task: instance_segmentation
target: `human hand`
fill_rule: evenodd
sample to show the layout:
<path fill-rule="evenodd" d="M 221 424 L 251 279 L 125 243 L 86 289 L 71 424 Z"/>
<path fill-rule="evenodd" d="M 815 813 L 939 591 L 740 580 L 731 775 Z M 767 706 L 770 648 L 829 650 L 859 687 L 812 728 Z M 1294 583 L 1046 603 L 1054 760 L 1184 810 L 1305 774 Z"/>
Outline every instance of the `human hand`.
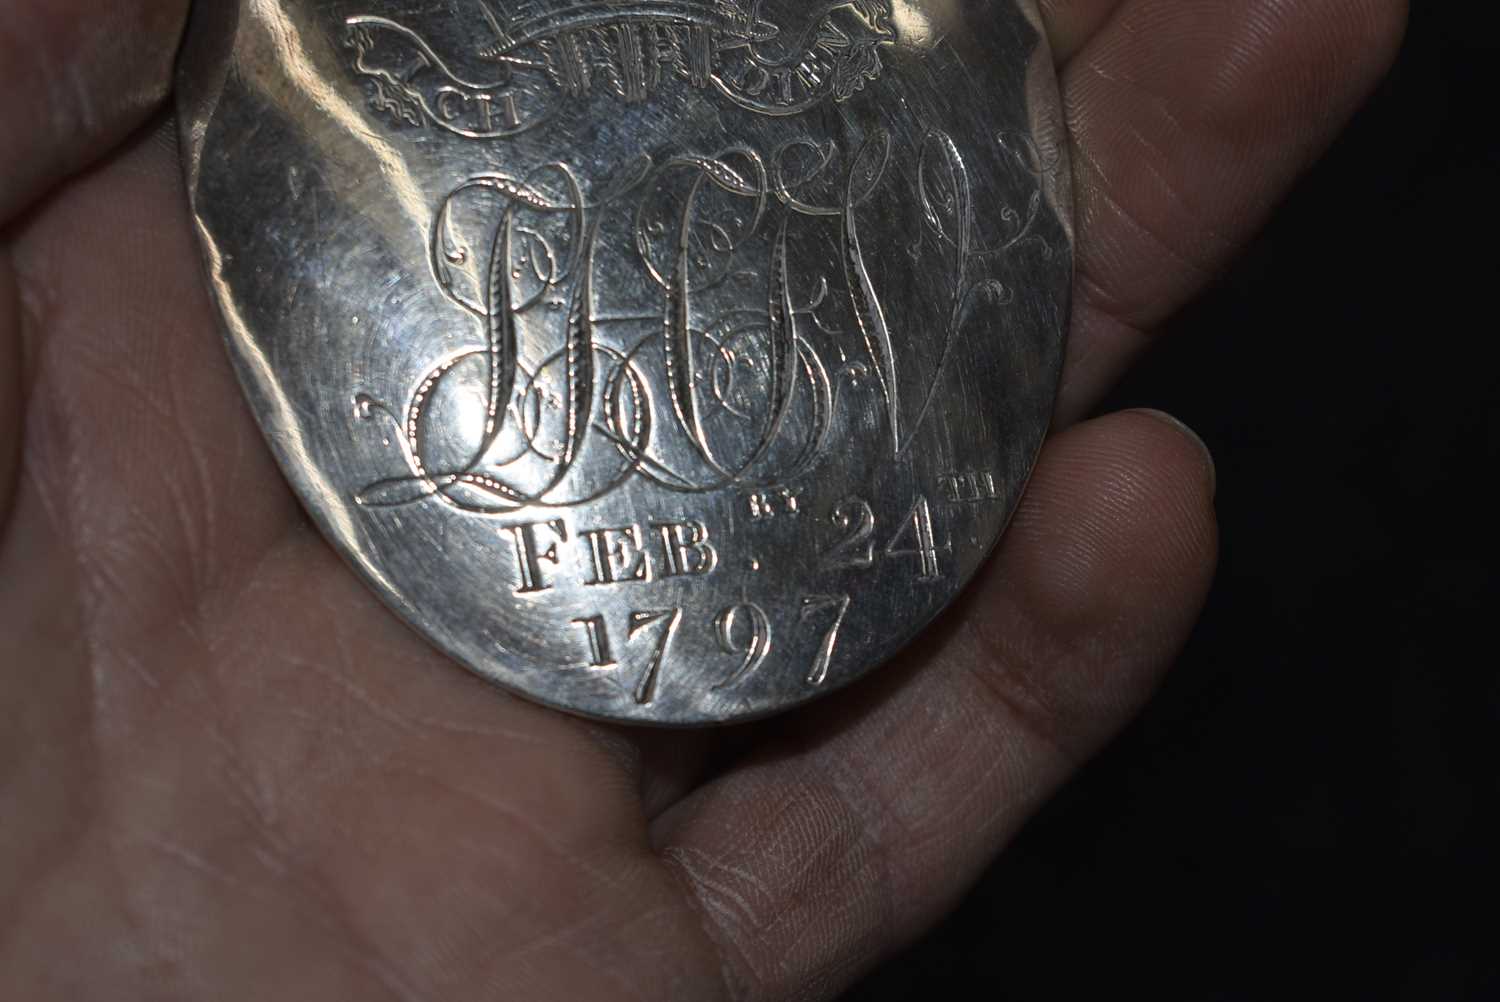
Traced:
<path fill-rule="evenodd" d="M 0 801 L 0 988 L 17 999 L 86 998 L 827 998 L 938 919 L 1037 806 L 1135 711 L 1188 632 L 1212 572 L 1212 470 L 1196 443 L 1165 421 L 1133 413 L 1077 424 L 1162 321 L 1224 263 L 1348 115 L 1391 58 L 1405 17 L 1403 0 L 1043 0 L 1072 128 L 1079 209 L 1078 288 L 1059 427 L 1001 551 L 959 607 L 909 653 L 862 685 L 782 720 L 726 732 L 658 735 L 585 723 L 496 692 L 447 663 L 384 610 L 308 525 L 241 401 L 203 290 L 164 104 L 186 0 L 0 0 L 0 236 Z"/>

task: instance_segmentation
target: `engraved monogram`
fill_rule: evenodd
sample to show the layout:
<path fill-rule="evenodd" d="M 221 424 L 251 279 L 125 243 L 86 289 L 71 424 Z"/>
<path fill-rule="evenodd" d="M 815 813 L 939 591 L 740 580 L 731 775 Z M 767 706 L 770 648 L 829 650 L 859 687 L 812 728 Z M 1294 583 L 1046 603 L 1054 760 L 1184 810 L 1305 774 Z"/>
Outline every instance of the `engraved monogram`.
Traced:
<path fill-rule="evenodd" d="M 880 48 L 895 42 L 891 0 L 654 0 L 626 5 L 578 0 L 472 0 L 475 23 L 485 37 L 475 45 L 442 46 L 406 24 L 381 16 L 348 17 L 346 43 L 354 54 L 354 71 L 371 85 L 373 108 L 399 123 L 416 127 L 428 124 L 474 140 L 514 136 L 546 122 L 570 102 L 604 92 L 630 103 L 644 102 L 671 80 L 716 93 L 744 109 L 770 116 L 795 116 L 829 100 L 844 101 L 882 74 Z"/>
<path fill-rule="evenodd" d="M 1036 0 L 218 0 L 192 21 L 177 82 L 188 199 L 234 367 L 291 487 L 357 576 L 442 652 L 514 693 L 595 719 L 687 726 L 757 720 L 845 686 L 895 655 L 972 580 L 1013 514 L 1047 433 L 1062 365 L 1073 261 L 1068 135 Z"/>
<path fill-rule="evenodd" d="M 911 449 L 978 306 L 1001 308 L 1013 300 L 991 262 L 1034 235 L 1041 196 L 997 214 L 1005 231 L 980 239 L 966 161 L 951 136 L 931 130 L 911 149 L 897 151 L 893 136 L 878 129 L 849 155 L 832 142 L 787 141 L 767 155 L 743 145 L 704 155 L 635 159 L 591 186 L 564 163 L 547 163 L 523 175 L 484 173 L 464 181 L 443 200 L 432 227 L 431 267 L 444 296 L 481 330 L 483 345 L 442 359 L 424 376 L 404 408 L 360 396 L 359 416 L 388 423 L 406 470 L 369 485 L 357 498 L 366 507 L 399 507 L 433 499 L 472 513 L 507 514 L 534 507 L 564 509 L 600 500 L 636 477 L 676 495 L 703 495 L 727 489 L 763 494 L 799 480 L 825 458 L 845 394 L 862 385 L 876 392 L 886 414 L 885 449 L 897 459 Z M 922 377 L 902 372 L 918 361 L 916 341 L 894 333 L 871 267 L 864 223 L 871 201 L 903 177 L 914 180 L 919 232 L 898 235 L 926 265 L 920 312 Z M 1034 180 L 1042 168 L 1034 147 L 1001 138 L 996 150 Z M 831 276 L 793 263 L 792 247 L 827 246 L 839 263 Z"/>

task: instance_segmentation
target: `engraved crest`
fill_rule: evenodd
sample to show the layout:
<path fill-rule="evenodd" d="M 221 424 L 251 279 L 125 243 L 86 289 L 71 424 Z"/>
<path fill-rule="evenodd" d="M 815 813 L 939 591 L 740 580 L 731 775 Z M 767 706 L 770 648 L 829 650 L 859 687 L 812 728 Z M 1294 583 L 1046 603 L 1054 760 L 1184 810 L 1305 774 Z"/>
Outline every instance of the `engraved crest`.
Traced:
<path fill-rule="evenodd" d="M 824 0 L 812 3 L 783 0 L 655 0 L 627 5 L 569 0 L 471 0 L 477 44 L 442 44 L 415 27 L 386 17 L 367 15 L 348 17 L 346 43 L 354 55 L 354 71 L 370 85 L 372 106 L 398 124 L 422 126 L 428 123 L 467 138 L 484 139 L 514 136 L 542 124 L 567 104 L 605 93 L 630 104 L 647 101 L 662 88 L 676 83 L 715 93 L 746 110 L 769 116 L 795 116 L 829 101 L 845 101 L 882 74 L 881 49 L 895 41 L 891 0 Z"/>

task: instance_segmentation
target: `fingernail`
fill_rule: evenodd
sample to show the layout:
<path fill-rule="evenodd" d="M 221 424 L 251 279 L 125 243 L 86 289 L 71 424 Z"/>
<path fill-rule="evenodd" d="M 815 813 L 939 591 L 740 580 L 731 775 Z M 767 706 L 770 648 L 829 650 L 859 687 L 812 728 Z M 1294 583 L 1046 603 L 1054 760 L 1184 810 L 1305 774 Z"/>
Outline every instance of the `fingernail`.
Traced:
<path fill-rule="evenodd" d="M 1210 498 L 1217 499 L 1217 469 L 1215 460 L 1212 452 L 1206 443 L 1193 429 L 1171 414 L 1156 409 L 1142 408 L 1138 412 L 1168 425 L 1183 435 L 1197 446 L 1203 457 L 1208 479 Z"/>

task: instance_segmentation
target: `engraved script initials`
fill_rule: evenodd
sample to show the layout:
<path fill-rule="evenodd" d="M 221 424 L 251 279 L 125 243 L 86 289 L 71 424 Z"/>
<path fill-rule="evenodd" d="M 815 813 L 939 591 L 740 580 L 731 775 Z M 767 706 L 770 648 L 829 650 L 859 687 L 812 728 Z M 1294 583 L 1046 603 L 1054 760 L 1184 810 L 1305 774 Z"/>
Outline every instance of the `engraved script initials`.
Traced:
<path fill-rule="evenodd" d="M 950 367 L 950 358 L 981 302 L 1006 304 L 1011 293 L 979 265 L 1025 238 L 1035 220 L 1039 196 L 1026 219 L 1007 208 L 999 214 L 1019 227 L 1005 242 L 986 248 L 977 242 L 968 170 L 950 136 L 928 132 L 916 152 L 916 177 L 926 236 L 949 259 L 946 298 L 929 305 L 947 313 L 921 394 L 902 396 L 898 348 L 867 261 L 858 212 L 896 172 L 891 134 L 876 130 L 850 158 L 846 172 L 830 177 L 838 149 L 801 140 L 785 144 L 768 159 L 749 147 L 732 147 L 712 157 L 681 155 L 656 164 L 644 157 L 627 165 L 592 198 L 566 164 L 544 164 L 523 177 L 487 173 L 461 184 L 441 206 L 433 230 L 432 267 L 446 296 L 482 324 L 486 347 L 443 362 L 424 379 L 403 414 L 372 401 L 361 409 L 366 418 L 385 417 L 398 428 L 408 474 L 376 482 L 356 496 L 364 507 L 393 508 L 433 500 L 473 513 L 502 514 L 537 507 L 566 509 L 603 498 L 636 477 L 676 495 L 703 495 L 733 488 L 764 492 L 809 473 L 828 453 L 838 395 L 819 349 L 800 329 L 802 317 L 826 331 L 818 312 L 830 295 L 826 275 L 807 305 L 793 294 L 790 228 L 837 222 L 849 314 L 856 323 L 867 362 L 854 367 L 872 376 L 886 408 L 891 448 L 898 458 L 916 442 Z M 658 332 L 631 346 L 605 340 L 594 281 L 601 225 L 635 199 L 634 266 L 661 303 Z M 433 458 L 428 413 L 453 384 L 472 384 L 481 371 L 487 376 L 485 422 L 465 463 Z M 483 195 L 504 204 L 489 252 L 482 294 L 459 278 L 474 252 L 452 237 L 456 206 Z M 741 304 L 726 308 L 716 289 L 758 272 L 766 281 L 763 320 Z M 523 332 L 563 346 L 529 371 L 523 361 L 542 353 L 521 342 Z M 742 388 L 733 372 L 740 358 L 764 374 L 753 391 Z M 742 258 L 756 237 L 770 257 L 761 268 Z M 819 185 L 842 193 L 831 206 L 806 200 Z M 686 451 L 663 448 L 657 440 L 674 434 L 686 440 Z M 650 387 L 665 384 L 668 405 L 662 415 Z M 851 512 L 851 531 L 859 532 L 861 513 Z M 660 367 L 654 381 L 642 367 Z"/>

